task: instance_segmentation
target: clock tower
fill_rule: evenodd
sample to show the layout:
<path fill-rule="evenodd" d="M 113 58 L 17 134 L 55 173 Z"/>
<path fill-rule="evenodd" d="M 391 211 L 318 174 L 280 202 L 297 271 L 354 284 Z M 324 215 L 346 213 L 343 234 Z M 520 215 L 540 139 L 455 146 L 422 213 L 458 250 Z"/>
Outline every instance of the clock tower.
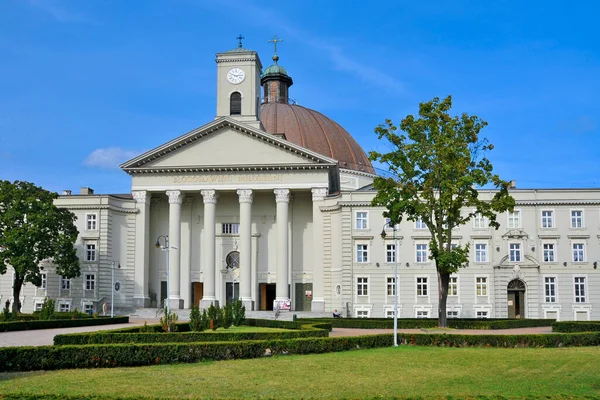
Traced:
<path fill-rule="evenodd" d="M 217 72 L 217 109 L 216 118 L 227 116 L 261 129 L 260 120 L 260 78 L 262 70 L 262 66 L 257 52 L 243 48 L 240 35 L 238 47 L 232 50 L 216 54 Z"/>

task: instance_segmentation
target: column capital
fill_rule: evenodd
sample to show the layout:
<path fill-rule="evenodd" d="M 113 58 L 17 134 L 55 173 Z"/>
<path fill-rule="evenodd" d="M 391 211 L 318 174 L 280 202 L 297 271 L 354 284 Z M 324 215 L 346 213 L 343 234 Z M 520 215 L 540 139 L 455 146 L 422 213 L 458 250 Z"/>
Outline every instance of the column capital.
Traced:
<path fill-rule="evenodd" d="M 252 203 L 253 201 L 253 194 L 252 190 L 246 189 L 241 189 L 236 191 L 239 197 L 239 203 Z"/>
<path fill-rule="evenodd" d="M 203 201 L 205 204 L 210 203 L 215 204 L 217 203 L 218 193 L 214 190 L 201 190 L 201 194 L 203 198 Z"/>
<path fill-rule="evenodd" d="M 274 189 L 274 192 L 276 197 L 276 201 L 277 203 L 282 202 L 289 203 L 290 197 L 290 190 L 288 189 Z"/>
<path fill-rule="evenodd" d="M 149 198 L 149 196 L 147 196 L 147 191 L 132 191 L 132 195 L 136 203 L 144 204 L 148 202 Z"/>
<path fill-rule="evenodd" d="M 166 191 L 166 193 L 169 199 L 169 203 L 172 204 L 181 204 L 183 199 L 183 196 L 179 190 L 174 190 L 176 191 Z"/>
<path fill-rule="evenodd" d="M 318 201 L 323 201 L 326 196 L 327 196 L 328 190 L 327 188 L 312 188 L 312 200 L 313 202 Z"/>

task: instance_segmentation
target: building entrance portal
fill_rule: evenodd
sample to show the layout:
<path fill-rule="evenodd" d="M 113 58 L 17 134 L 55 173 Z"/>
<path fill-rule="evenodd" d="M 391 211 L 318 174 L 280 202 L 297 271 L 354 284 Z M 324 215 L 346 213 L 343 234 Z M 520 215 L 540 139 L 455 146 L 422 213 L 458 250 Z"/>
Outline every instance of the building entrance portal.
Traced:
<path fill-rule="evenodd" d="M 516 279 L 510 281 L 507 288 L 508 310 L 508 318 L 525 318 L 525 297 L 526 287 L 523 281 Z"/>
<path fill-rule="evenodd" d="M 276 297 L 276 284 L 260 283 L 260 310 L 264 310 L 273 311 L 273 303 Z"/>
<path fill-rule="evenodd" d="M 192 304 L 197 307 L 201 306 L 200 305 L 200 302 L 203 296 L 203 283 L 201 282 L 192 282 Z"/>

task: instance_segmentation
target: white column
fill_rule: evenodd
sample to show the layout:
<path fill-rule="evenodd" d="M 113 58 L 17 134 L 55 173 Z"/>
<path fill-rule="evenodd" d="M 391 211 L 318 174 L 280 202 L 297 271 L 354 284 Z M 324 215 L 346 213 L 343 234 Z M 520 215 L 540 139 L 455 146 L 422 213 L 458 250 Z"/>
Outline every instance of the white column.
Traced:
<path fill-rule="evenodd" d="M 134 282 L 134 306 L 140 308 L 146 308 L 150 306 L 150 301 L 148 288 L 149 276 L 149 238 L 150 198 L 145 191 L 133 191 L 132 194 L 135 200 L 138 211 L 136 215 L 135 244 L 134 255 L 135 253 Z"/>
<path fill-rule="evenodd" d="M 203 292 L 200 308 L 207 308 L 212 304 L 217 304 L 215 293 L 215 271 L 216 267 L 215 246 L 216 246 L 215 239 L 216 204 L 218 195 L 215 190 L 202 190 L 201 195 L 203 196 L 204 208 L 204 230 L 202 250 L 202 261 L 201 268 L 204 273 Z"/>
<path fill-rule="evenodd" d="M 324 286 L 324 259 L 323 236 L 323 217 L 320 208 L 327 193 L 327 188 L 312 188 L 312 201 L 313 208 L 312 212 L 313 222 L 313 279 L 311 312 L 325 312 Z"/>
<path fill-rule="evenodd" d="M 193 198 L 185 198 L 182 205 L 181 232 L 181 273 L 180 278 L 181 298 L 183 302 L 183 308 L 191 308 L 191 251 L 192 213 L 192 208 Z"/>
<path fill-rule="evenodd" d="M 289 189 L 275 189 L 274 192 L 276 196 L 276 209 L 277 231 L 277 257 L 276 280 L 276 301 L 289 300 L 288 281 L 288 211 L 290 195 Z"/>
<path fill-rule="evenodd" d="M 251 295 L 252 273 L 251 274 L 252 256 L 252 221 L 251 216 L 253 196 L 252 190 L 237 190 L 240 206 L 240 262 L 239 266 L 240 270 L 239 278 L 240 290 L 240 298 L 248 311 L 253 310 L 253 303 Z"/>
<path fill-rule="evenodd" d="M 169 199 L 169 249 L 167 250 L 169 253 L 169 282 L 168 295 L 169 304 L 171 309 L 179 309 L 183 308 L 183 302 L 180 296 L 180 251 L 181 245 L 180 241 L 181 231 L 181 205 L 183 197 L 180 191 L 167 191 L 166 193 Z"/>

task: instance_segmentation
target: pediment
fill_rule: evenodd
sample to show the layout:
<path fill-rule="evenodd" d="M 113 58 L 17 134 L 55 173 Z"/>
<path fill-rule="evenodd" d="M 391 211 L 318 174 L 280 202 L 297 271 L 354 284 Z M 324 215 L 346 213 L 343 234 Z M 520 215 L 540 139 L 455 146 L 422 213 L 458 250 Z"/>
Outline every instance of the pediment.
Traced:
<path fill-rule="evenodd" d="M 185 134 L 165 144 L 122 164 L 121 168 L 129 173 L 144 172 L 211 170 L 264 169 L 301 169 L 328 168 L 337 164 L 335 160 L 330 159 L 265 132 L 240 123 L 229 118 L 224 117 L 210 123 Z"/>

